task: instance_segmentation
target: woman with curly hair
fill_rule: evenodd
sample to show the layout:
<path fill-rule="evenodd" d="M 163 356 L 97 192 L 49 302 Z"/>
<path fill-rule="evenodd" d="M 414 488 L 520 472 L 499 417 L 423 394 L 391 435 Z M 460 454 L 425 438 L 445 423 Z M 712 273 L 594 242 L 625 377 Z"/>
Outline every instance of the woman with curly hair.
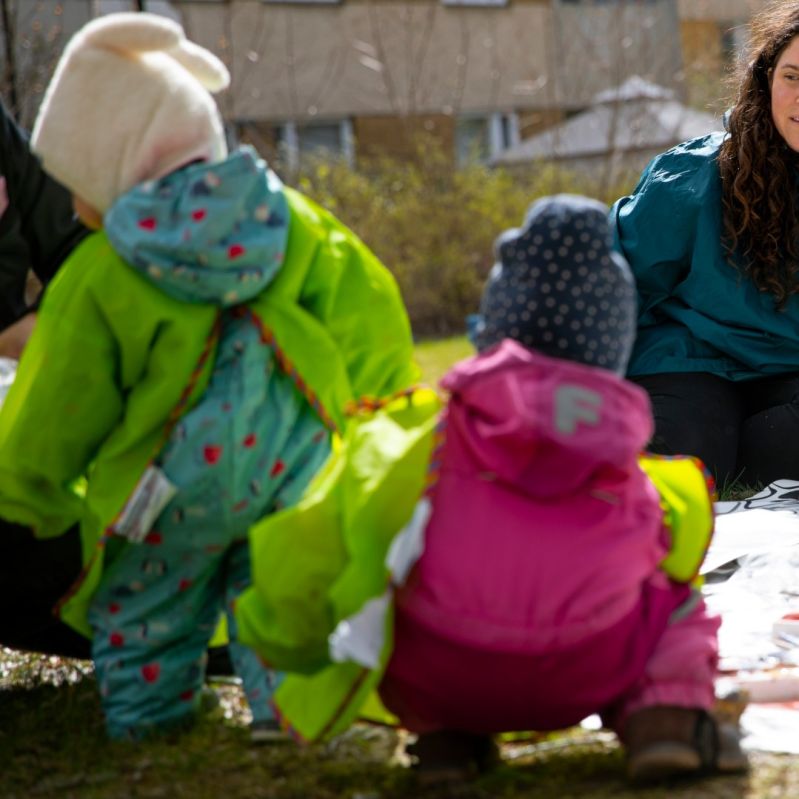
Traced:
<path fill-rule="evenodd" d="M 638 284 L 638 334 L 627 375 L 649 392 L 657 426 L 650 450 L 664 454 L 691 453 L 704 461 L 721 485 L 766 483 L 781 478 L 799 479 L 799 286 L 799 2 L 782 0 L 767 7 L 752 20 L 749 58 L 742 63 L 727 133 L 715 133 L 680 144 L 652 160 L 632 194 L 617 201 L 611 212 L 617 246 L 630 263 Z"/>

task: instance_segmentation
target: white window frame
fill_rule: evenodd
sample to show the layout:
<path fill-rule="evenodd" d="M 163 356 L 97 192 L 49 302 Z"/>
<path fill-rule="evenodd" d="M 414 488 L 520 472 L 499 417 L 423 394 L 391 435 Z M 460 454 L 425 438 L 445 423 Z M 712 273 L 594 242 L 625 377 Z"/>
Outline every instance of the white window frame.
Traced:
<path fill-rule="evenodd" d="M 489 158 L 493 158 L 506 148 L 513 147 L 520 143 L 521 139 L 519 117 L 517 112 L 503 113 L 494 111 L 489 118 Z"/>
<path fill-rule="evenodd" d="M 513 111 L 509 112 L 493 112 L 485 114 L 465 114 L 461 117 L 464 121 L 471 120 L 485 121 L 487 134 L 487 151 L 485 155 L 486 160 L 491 160 L 506 149 L 518 145 L 521 141 L 520 122 L 518 112 Z"/>
<path fill-rule="evenodd" d="M 296 171 L 300 165 L 300 134 L 298 129 L 304 126 L 295 122 L 287 122 L 279 126 L 282 141 L 285 151 L 286 162 L 289 170 Z M 338 124 L 341 146 L 340 154 L 349 167 L 353 167 L 355 159 L 355 145 L 354 130 L 351 118 L 328 122 L 320 121 L 316 124 L 333 126 Z"/>

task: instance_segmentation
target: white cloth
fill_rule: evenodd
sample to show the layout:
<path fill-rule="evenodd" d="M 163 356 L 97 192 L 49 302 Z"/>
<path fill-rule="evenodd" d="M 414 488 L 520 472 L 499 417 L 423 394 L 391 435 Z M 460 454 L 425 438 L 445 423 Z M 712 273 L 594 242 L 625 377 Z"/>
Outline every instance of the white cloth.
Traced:
<path fill-rule="evenodd" d="M 0 357 L 0 408 L 1 408 L 6 395 L 12 384 L 16 375 L 17 361 L 4 357 Z"/>

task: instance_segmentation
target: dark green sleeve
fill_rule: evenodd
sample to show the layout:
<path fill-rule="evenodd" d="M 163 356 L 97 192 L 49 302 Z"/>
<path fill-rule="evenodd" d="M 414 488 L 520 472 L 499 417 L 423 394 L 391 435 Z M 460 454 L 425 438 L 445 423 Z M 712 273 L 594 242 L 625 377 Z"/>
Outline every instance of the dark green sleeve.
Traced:
<path fill-rule="evenodd" d="M 30 151 L 27 137 L 0 102 L 0 174 L 5 180 L 8 205 L 0 216 L 0 329 L 5 328 L 28 310 L 24 296 L 27 273 L 30 268 L 43 283 L 48 283 L 62 262 L 87 232 L 74 217 L 69 193 L 44 173 L 38 161 Z"/>

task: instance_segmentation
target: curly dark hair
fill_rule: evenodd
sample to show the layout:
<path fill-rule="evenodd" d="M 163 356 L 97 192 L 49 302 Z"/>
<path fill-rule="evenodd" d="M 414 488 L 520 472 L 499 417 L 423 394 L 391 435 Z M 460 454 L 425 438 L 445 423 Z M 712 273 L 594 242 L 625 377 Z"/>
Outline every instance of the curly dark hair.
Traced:
<path fill-rule="evenodd" d="M 771 107 L 771 86 L 774 67 L 783 51 L 799 33 L 799 2 L 780 0 L 766 7 L 752 20 L 749 59 L 743 62 L 736 76 L 737 91 L 728 123 L 729 135 L 721 146 L 719 161 L 722 184 L 722 211 L 725 248 L 730 262 L 745 270 L 759 290 L 773 294 L 777 309 L 782 309 L 791 295 L 799 292 L 799 219 L 797 215 L 797 170 L 799 155 L 789 148 L 774 124 Z"/>

